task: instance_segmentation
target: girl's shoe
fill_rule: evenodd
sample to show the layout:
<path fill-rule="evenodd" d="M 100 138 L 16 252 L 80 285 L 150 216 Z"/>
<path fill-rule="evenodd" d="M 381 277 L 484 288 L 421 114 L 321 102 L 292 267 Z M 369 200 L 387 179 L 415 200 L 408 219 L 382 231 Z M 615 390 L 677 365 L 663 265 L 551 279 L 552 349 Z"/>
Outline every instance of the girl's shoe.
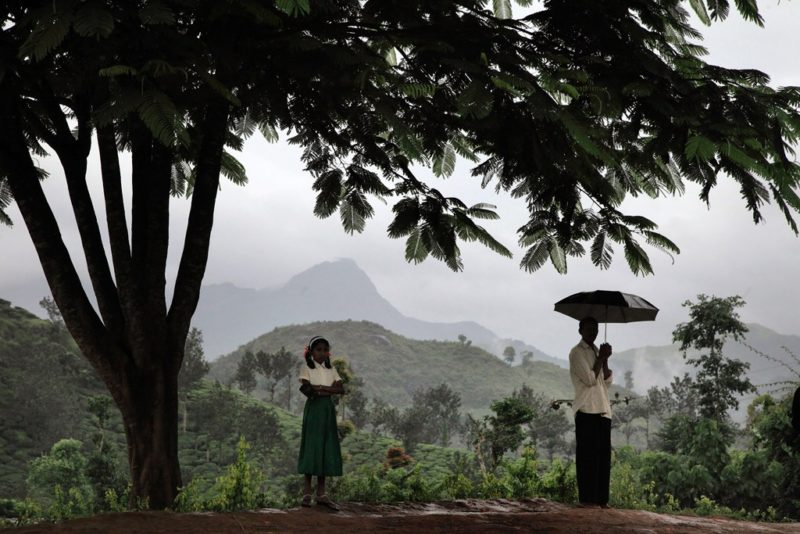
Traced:
<path fill-rule="evenodd" d="M 300 502 L 301 507 L 311 507 L 312 505 L 312 495 L 310 494 L 304 494 Z"/>
<path fill-rule="evenodd" d="M 341 508 L 326 495 L 318 495 L 316 499 L 317 505 L 325 506 L 331 510 L 335 511 L 339 511 Z"/>

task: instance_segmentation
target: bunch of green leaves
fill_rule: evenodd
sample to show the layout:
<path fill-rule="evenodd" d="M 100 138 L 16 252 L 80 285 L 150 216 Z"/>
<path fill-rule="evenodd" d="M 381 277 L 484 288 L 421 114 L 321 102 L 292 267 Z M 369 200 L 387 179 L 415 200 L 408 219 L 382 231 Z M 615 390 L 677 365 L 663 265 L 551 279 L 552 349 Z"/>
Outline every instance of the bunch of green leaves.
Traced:
<path fill-rule="evenodd" d="M 512 253 L 475 220 L 497 218 L 490 203 L 469 206 L 429 185 L 430 179 L 454 175 L 458 158 L 475 163 L 471 174 L 525 202 L 531 218 L 519 230 L 523 269 L 535 271 L 549 260 L 560 273 L 567 271 L 567 258 L 589 255 L 593 265 L 608 268 L 616 246 L 621 246 L 632 272 L 647 274 L 653 270 L 642 242 L 673 255 L 680 250 L 646 217 L 622 213 L 620 205 L 627 196 L 682 195 L 684 179 L 698 183 L 705 201 L 722 174 L 736 182 L 755 221 L 762 220 L 761 207 L 772 199 L 796 232 L 793 216 L 800 208 L 798 165 L 790 158 L 800 130 L 798 88 L 772 88 L 765 73 L 724 68 L 705 63 L 700 33 L 690 25 L 689 11 L 682 0 L 645 0 L 632 6 L 626 1 L 554 0 L 516 19 L 509 0 L 460 0 L 448 3 L 354 2 L 294 0 L 230 2 L 158 0 L 135 7 L 111 0 L 50 0 L 33 5 L 18 1 L 8 6 L 5 33 L 3 84 L 24 103 L 24 130 L 33 154 L 72 143 L 63 131 L 69 120 L 76 119 L 80 130 L 114 127 L 119 147 L 135 151 L 153 138 L 167 148 L 166 161 L 172 171 L 172 193 L 191 195 L 212 105 L 226 108 L 225 147 L 237 151 L 256 130 L 273 142 L 280 130 L 292 133 L 288 140 L 303 147 L 303 162 L 315 178 L 316 214 L 323 218 L 338 213 L 346 232 L 361 232 L 374 211 L 369 198 L 395 198 L 389 237 L 406 239 L 406 259 L 417 263 L 432 255 L 456 271 L 462 267 L 459 241 L 478 241 L 504 256 Z M 693 0 L 687 3 L 705 25 L 727 17 L 730 5 L 724 0 Z M 248 180 L 243 166 L 226 150 L 221 172 L 237 184 Z M 748 20 L 762 23 L 755 1 L 736 3 L 736 9 Z M 0 171 L 0 217 L 13 199 Z M 67 113 L 63 118 L 51 108 L 56 94 Z"/>

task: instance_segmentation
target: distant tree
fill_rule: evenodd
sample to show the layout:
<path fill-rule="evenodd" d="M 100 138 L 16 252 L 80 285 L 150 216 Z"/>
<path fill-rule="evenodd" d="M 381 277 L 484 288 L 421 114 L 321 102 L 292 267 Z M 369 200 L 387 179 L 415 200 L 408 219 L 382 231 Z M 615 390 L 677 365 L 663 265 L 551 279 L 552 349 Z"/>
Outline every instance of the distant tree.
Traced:
<path fill-rule="evenodd" d="M 506 346 L 503 352 L 504 359 L 510 366 L 514 363 L 516 352 L 513 346 Z"/>
<path fill-rule="evenodd" d="M 522 444 L 526 437 L 522 427 L 531 422 L 534 416 L 533 410 L 518 398 L 513 396 L 491 403 L 491 409 L 494 414 L 487 416 L 486 420 L 488 429 L 486 436 L 491 454 L 492 465 L 495 469 L 505 453 L 517 450 Z"/>
<path fill-rule="evenodd" d="M 460 431 L 460 395 L 452 390 L 445 383 L 435 387 L 415 391 L 412 396 L 412 405 L 401 411 L 387 405 L 379 399 L 373 404 L 373 428 L 385 428 L 396 438 L 402 440 L 406 449 L 412 451 L 420 443 L 437 443 L 443 446 L 448 446 L 454 433 Z"/>
<path fill-rule="evenodd" d="M 405 448 L 409 452 L 413 452 L 419 443 L 435 443 L 439 434 L 439 429 L 432 422 L 434 417 L 434 413 L 431 407 L 416 403 L 409 407 L 403 410 L 395 421 L 392 429 L 394 437 L 401 440 Z"/>
<path fill-rule="evenodd" d="M 400 417 L 399 411 L 396 407 L 390 406 L 385 400 L 378 398 L 374 398 L 371 404 L 370 417 L 369 421 L 374 433 L 378 434 L 383 433 L 391 433 L 394 428 L 397 428 Z"/>
<path fill-rule="evenodd" d="M 624 374 L 624 380 L 625 388 L 629 390 L 633 390 L 634 386 L 634 384 L 631 370 L 627 370 Z"/>
<path fill-rule="evenodd" d="M 350 398 L 349 396 L 361 383 L 356 381 L 356 378 L 345 357 L 338 357 L 333 360 L 332 364 L 342 380 L 342 383 L 345 391 L 345 395 L 337 396 L 338 408 L 338 417 L 343 421 L 347 419 L 347 408 Z"/>
<path fill-rule="evenodd" d="M 360 430 L 364 429 L 370 420 L 370 415 L 368 407 L 369 400 L 363 390 L 363 380 L 359 376 L 355 380 L 359 382 L 359 386 L 352 391 L 348 396 L 347 402 L 350 415 L 350 419 L 353 423 L 356 429 Z"/>
<path fill-rule="evenodd" d="M 48 316 L 48 318 L 51 323 L 57 330 L 62 331 L 66 330 L 65 324 L 61 313 L 53 299 L 45 295 L 39 302 L 39 306 L 44 309 Z"/>
<path fill-rule="evenodd" d="M 694 380 L 688 373 L 684 373 L 683 377 L 675 376 L 670 384 L 669 391 L 669 397 L 667 401 L 668 411 L 669 415 L 682 414 L 691 417 L 696 417 L 699 409 L 699 392 Z"/>
<path fill-rule="evenodd" d="M 274 377 L 275 356 L 262 350 L 255 352 L 254 371 L 263 378 L 270 395 L 269 399 L 270 403 L 274 403 L 275 399 L 275 391 L 279 383 Z"/>
<path fill-rule="evenodd" d="M 239 407 L 235 412 L 231 414 L 231 435 L 236 436 L 243 436 L 256 450 L 261 452 L 264 461 L 268 460 L 271 452 L 278 448 L 286 446 L 281 431 L 280 422 L 274 408 L 265 406 L 260 403 L 249 403 Z"/>
<path fill-rule="evenodd" d="M 532 351 L 528 350 L 524 350 L 521 354 L 521 362 L 523 366 L 528 366 L 533 360 L 534 356 Z"/>
<path fill-rule="evenodd" d="M 293 393 L 298 386 L 296 371 L 300 365 L 305 365 L 304 361 L 298 359 L 295 355 L 288 351 L 282 346 L 277 352 L 272 355 L 271 377 L 277 383 L 284 382 L 286 387 L 284 396 L 285 402 L 285 409 L 291 412 L 292 404 L 292 397 Z"/>
<path fill-rule="evenodd" d="M 187 431 L 188 417 L 188 397 L 191 390 L 199 385 L 201 381 L 208 373 L 210 369 L 209 363 L 205 360 L 204 355 L 202 331 L 196 328 L 192 328 L 187 338 L 184 356 L 178 376 L 178 386 L 181 404 L 183 408 L 182 429 L 184 433 Z"/>
<path fill-rule="evenodd" d="M 653 447 L 652 443 L 651 426 L 654 421 L 660 425 L 667 416 L 671 413 L 673 401 L 669 387 L 662 387 L 652 386 L 648 390 L 644 399 L 644 404 L 646 413 L 645 422 L 645 437 L 648 449 Z"/>
<path fill-rule="evenodd" d="M 690 322 L 678 324 L 673 334 L 673 340 L 679 344 L 685 360 L 689 349 L 696 349 L 702 353 L 697 357 L 688 359 L 686 361 L 698 369 L 694 383 L 701 415 L 722 422 L 727 416 L 728 410 L 738 408 L 739 403 L 737 397 L 745 393 L 756 391 L 746 374 L 749 363 L 725 357 L 723 351 L 725 341 L 729 338 L 739 341 L 748 330 L 735 310 L 746 303 L 738 296 L 724 298 L 710 297 L 700 294 L 696 303 L 688 300 L 682 305 L 690 309 Z"/>
<path fill-rule="evenodd" d="M 629 446 L 632 437 L 636 434 L 642 432 L 646 432 L 646 428 L 641 426 L 641 422 L 646 424 L 647 412 L 647 407 L 645 403 L 634 402 L 628 404 L 622 403 L 616 405 L 613 410 L 612 429 L 616 429 L 620 431 L 625 438 L 625 443 Z"/>
<path fill-rule="evenodd" d="M 467 338 L 465 335 L 461 334 L 460 333 L 457 337 L 459 342 L 462 344 L 465 344 L 467 340 Z"/>
<path fill-rule="evenodd" d="M 123 495 L 127 485 L 127 476 L 121 469 L 120 454 L 113 440 L 107 439 L 110 423 L 112 418 L 118 410 L 110 397 L 106 395 L 93 395 L 87 398 L 87 409 L 91 416 L 91 423 L 94 428 L 91 439 L 94 446 L 87 458 L 85 473 L 94 489 L 94 501 L 99 509 L 104 508 L 106 490 L 114 490 L 117 495 Z"/>
<path fill-rule="evenodd" d="M 543 394 L 534 392 L 529 386 L 523 385 L 520 389 L 513 392 L 512 396 L 518 399 L 531 409 L 532 417 L 527 426 L 527 435 L 532 445 L 540 452 L 546 452 L 551 459 L 555 454 L 567 452 L 568 444 L 565 436 L 574 426 L 560 410 L 553 410 L 551 402 Z"/>
<path fill-rule="evenodd" d="M 413 396 L 413 406 L 417 407 L 419 413 L 423 413 L 425 407 L 430 412 L 425 424 L 432 427 L 428 435 L 435 434 L 434 442 L 444 447 L 449 446 L 452 436 L 459 431 L 461 416 L 460 412 L 461 402 L 460 394 L 452 390 L 448 385 L 443 383 L 438 386 L 415 392 Z"/>
<path fill-rule="evenodd" d="M 256 359 L 254 354 L 247 350 L 238 363 L 236 371 L 233 380 L 242 391 L 249 394 L 255 389 L 257 384 L 256 371 Z"/>
<path fill-rule="evenodd" d="M 235 440 L 235 419 L 237 412 L 237 394 L 229 387 L 215 382 L 212 387 L 193 398 L 194 409 L 196 414 L 193 418 L 196 422 L 196 427 L 198 431 L 205 439 L 206 462 L 211 461 L 211 454 L 212 448 L 216 447 L 218 464 L 223 464 L 229 462 L 233 459 L 233 453 L 226 448 L 226 441 L 230 441 L 233 436 Z"/>

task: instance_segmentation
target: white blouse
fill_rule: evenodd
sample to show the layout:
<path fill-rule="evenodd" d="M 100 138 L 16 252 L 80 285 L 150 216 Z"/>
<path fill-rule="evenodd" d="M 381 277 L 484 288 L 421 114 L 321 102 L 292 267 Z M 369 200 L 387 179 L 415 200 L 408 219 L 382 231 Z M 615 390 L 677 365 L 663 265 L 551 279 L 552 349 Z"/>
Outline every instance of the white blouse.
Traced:
<path fill-rule="evenodd" d="M 315 386 L 331 386 L 336 382 L 342 380 L 339 375 L 335 367 L 327 368 L 324 364 L 315 362 L 315 368 L 311 369 L 305 364 L 302 365 L 299 376 L 300 381 L 306 380 Z"/>

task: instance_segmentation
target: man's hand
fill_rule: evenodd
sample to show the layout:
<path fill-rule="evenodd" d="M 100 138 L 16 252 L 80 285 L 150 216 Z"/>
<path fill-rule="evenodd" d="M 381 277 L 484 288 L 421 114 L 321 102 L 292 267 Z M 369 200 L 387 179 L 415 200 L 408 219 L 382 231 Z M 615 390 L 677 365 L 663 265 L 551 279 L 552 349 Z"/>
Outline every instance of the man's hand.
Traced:
<path fill-rule="evenodd" d="M 612 352 L 612 346 L 607 343 L 602 343 L 599 348 L 599 355 L 598 357 L 602 360 L 607 360 L 611 356 Z"/>

